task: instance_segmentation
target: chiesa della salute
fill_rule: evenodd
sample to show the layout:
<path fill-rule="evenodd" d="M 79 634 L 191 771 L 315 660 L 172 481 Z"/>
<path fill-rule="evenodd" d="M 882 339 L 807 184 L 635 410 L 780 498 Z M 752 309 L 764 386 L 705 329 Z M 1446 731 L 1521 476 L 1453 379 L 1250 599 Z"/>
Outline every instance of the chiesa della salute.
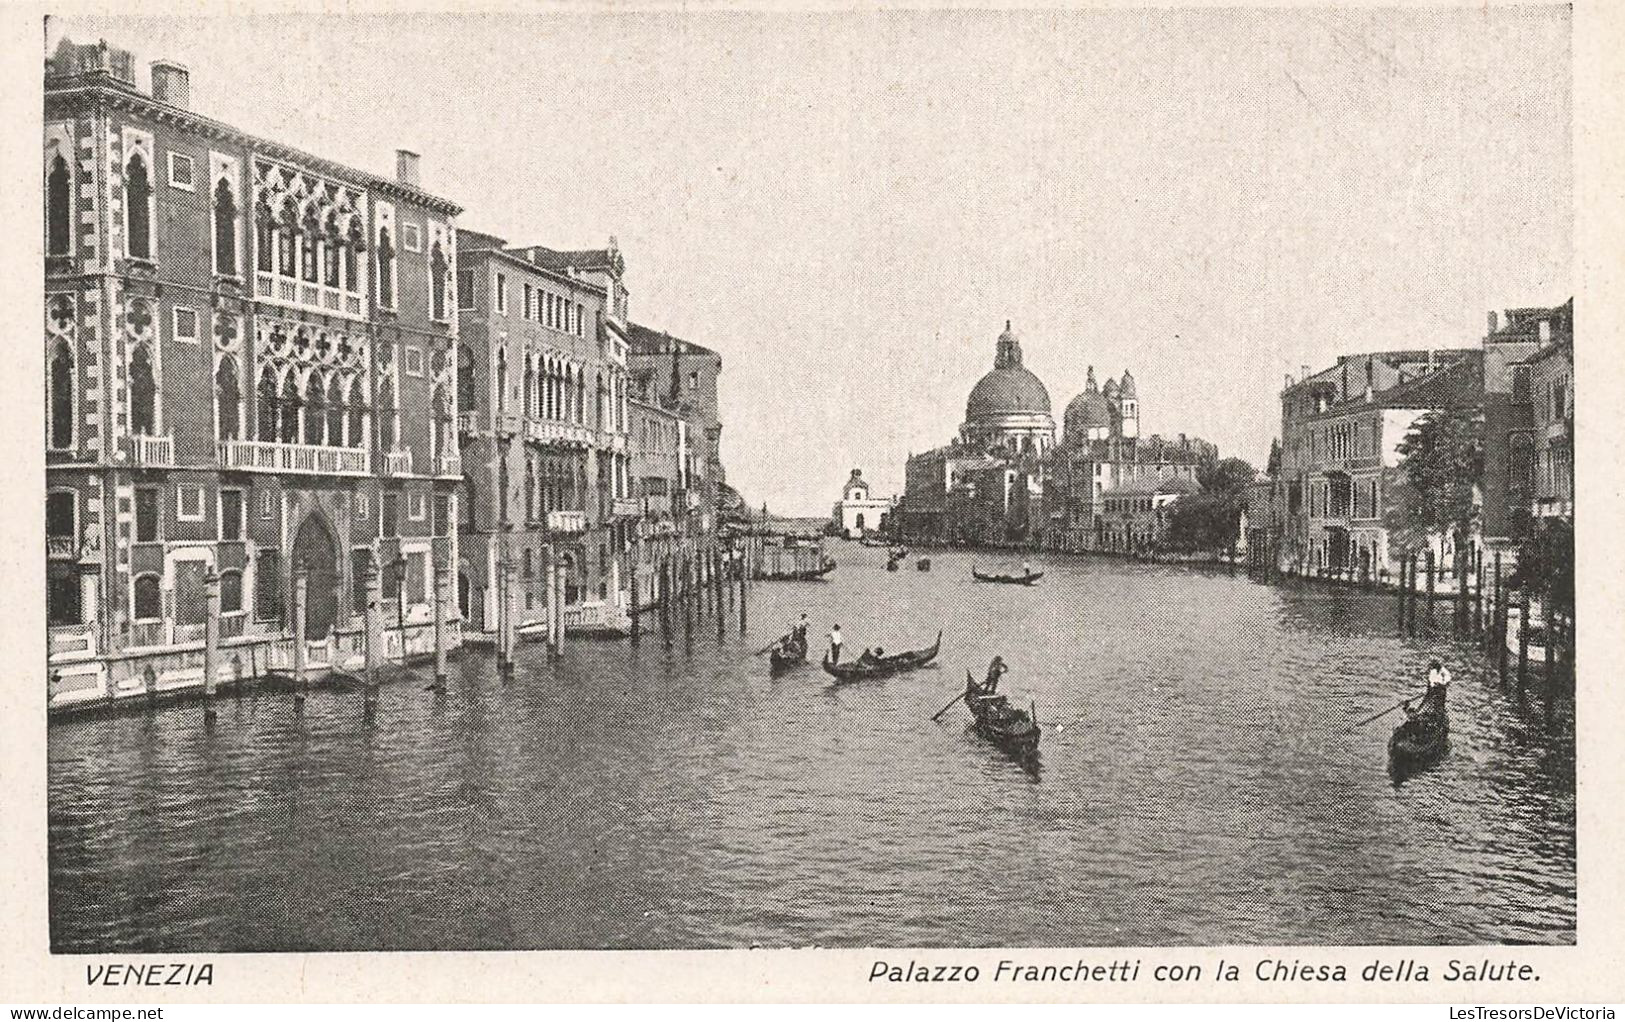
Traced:
<path fill-rule="evenodd" d="M 925 542 L 1018 543 L 1064 549 L 1103 549 L 1156 540 L 1164 523 L 1158 511 L 1183 493 L 1194 491 L 1197 466 L 1218 456 L 1214 445 L 1182 434 L 1175 440 L 1140 436 L 1140 401 L 1132 372 L 1098 385 L 1091 365 L 1082 390 L 1066 406 L 1059 442 L 1048 387 L 1023 364 L 1022 342 L 1008 320 L 996 343 L 994 366 L 971 389 L 957 437 L 950 444 L 908 457 L 905 494 L 897 513 L 903 537 Z"/>

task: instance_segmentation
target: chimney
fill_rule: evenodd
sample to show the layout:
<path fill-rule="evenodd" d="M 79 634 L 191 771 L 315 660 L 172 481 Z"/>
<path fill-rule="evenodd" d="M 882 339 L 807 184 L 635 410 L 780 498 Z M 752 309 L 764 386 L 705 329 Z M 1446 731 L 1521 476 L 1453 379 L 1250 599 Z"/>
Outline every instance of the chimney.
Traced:
<path fill-rule="evenodd" d="M 413 187 L 420 187 L 419 166 L 420 157 L 418 153 L 405 149 L 397 149 L 397 155 L 396 176 L 399 183 Z"/>
<path fill-rule="evenodd" d="M 1551 339 L 1551 325 L 1550 321 L 1546 319 L 1541 319 L 1538 324 L 1538 331 L 1539 343 L 1543 346 L 1550 343 Z"/>
<path fill-rule="evenodd" d="M 189 109 L 189 71 L 185 66 L 173 61 L 165 60 L 158 60 L 151 63 L 151 91 L 153 99 L 183 109 Z"/>

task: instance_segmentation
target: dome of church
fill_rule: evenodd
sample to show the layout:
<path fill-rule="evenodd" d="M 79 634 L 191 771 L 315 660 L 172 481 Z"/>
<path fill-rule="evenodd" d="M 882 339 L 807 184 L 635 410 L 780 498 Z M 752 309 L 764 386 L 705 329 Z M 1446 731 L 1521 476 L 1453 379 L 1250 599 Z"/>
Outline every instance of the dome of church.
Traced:
<path fill-rule="evenodd" d="M 1047 389 L 1038 377 L 1022 366 L 1022 356 L 1019 340 L 1007 323 L 1004 333 L 999 337 L 995 367 L 979 380 L 968 397 L 966 408 L 966 421 L 971 422 L 984 421 L 1010 415 L 1033 414 L 1050 415 L 1051 403 Z"/>
<path fill-rule="evenodd" d="M 1083 440 L 1088 429 L 1095 427 L 1111 427 L 1111 413 L 1109 404 L 1104 396 L 1097 389 L 1079 394 L 1068 404 L 1064 418 L 1065 440 Z"/>

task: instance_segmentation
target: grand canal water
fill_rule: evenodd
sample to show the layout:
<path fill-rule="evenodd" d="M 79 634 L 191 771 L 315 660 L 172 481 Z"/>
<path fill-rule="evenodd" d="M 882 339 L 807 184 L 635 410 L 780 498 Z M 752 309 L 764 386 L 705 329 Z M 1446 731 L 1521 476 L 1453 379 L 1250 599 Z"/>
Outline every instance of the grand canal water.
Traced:
<path fill-rule="evenodd" d="M 825 584 L 764 583 L 753 590 L 749 636 L 698 628 L 694 647 L 577 642 L 551 667 L 535 646 L 505 687 L 483 655 L 462 658 L 440 703 L 417 678 L 384 687 L 375 726 L 363 725 L 359 692 L 314 692 L 301 719 L 284 693 L 225 700 L 211 732 L 197 707 L 57 723 L 49 731 L 51 922 L 55 950 L 469 949 L 796 946 L 1569 943 L 1576 937 L 1573 728 L 1549 736 L 1539 707 L 1499 688 L 1489 663 L 1451 642 L 1397 639 L 1391 600 L 1316 587 L 1276 588 L 1218 574 L 1089 558 L 1035 559 L 1049 574 L 1035 589 L 972 585 L 968 553 L 934 551 L 932 572 L 884 572 L 881 552 L 845 543 L 832 551 L 842 564 Z M 820 634 L 839 620 L 851 648 L 924 646 L 943 628 L 941 667 L 832 690 L 815 664 L 772 680 L 757 650 L 804 608 Z M 1351 731 L 1350 724 L 1412 690 L 1430 653 L 1452 666 L 1452 749 L 1436 767 L 1397 783 L 1386 770 L 1385 745 L 1394 717 Z M 1024 768 L 975 737 L 960 706 L 933 724 L 930 716 L 997 652 L 1013 667 L 1001 689 L 1035 704 L 1047 727 L 1038 768 Z"/>

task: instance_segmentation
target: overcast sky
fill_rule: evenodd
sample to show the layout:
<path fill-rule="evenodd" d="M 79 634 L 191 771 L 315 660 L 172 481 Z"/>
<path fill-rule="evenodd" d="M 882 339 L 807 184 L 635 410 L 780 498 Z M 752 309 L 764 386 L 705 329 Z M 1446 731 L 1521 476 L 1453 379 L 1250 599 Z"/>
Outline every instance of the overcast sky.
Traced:
<path fill-rule="evenodd" d="M 1571 50 L 1568 10 L 1471 8 L 1457 11 L 1087 12 L 310 17 L 187 19 L 72 18 L 51 24 L 47 42 L 101 38 L 134 51 L 143 88 L 151 59 L 174 58 L 190 66 L 193 108 L 247 130 L 386 175 L 398 145 L 422 152 L 424 186 L 465 206 L 462 225 L 560 248 L 600 246 L 615 234 L 627 258 L 633 318 L 721 352 L 725 466 L 747 499 L 786 514 L 826 514 L 852 466 L 886 492 L 901 490 L 905 456 L 949 440 L 1007 317 L 1022 336 L 1027 364 L 1048 384 L 1057 420 L 1093 364 L 1101 380 L 1133 369 L 1145 432 L 1198 434 L 1260 465 L 1278 428 L 1282 374 L 1330 364 L 1341 351 L 1478 342 L 1488 309 L 1563 302 L 1572 292 Z"/>

